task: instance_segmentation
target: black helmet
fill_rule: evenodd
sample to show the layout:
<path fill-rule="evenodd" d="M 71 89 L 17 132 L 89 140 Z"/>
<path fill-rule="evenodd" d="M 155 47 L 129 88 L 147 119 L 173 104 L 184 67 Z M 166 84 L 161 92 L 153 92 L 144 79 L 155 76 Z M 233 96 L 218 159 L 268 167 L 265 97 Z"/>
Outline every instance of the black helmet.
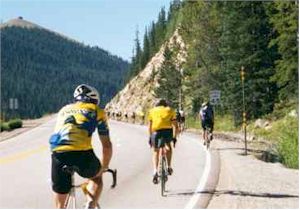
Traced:
<path fill-rule="evenodd" d="M 168 102 L 164 99 L 158 99 L 155 106 L 166 106 L 164 107 L 168 106 Z"/>

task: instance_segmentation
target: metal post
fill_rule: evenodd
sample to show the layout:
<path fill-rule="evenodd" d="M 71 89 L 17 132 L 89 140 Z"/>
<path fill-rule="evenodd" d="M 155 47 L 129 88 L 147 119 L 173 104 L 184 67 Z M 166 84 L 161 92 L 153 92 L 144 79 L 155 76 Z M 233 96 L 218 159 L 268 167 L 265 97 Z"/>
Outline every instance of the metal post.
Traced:
<path fill-rule="evenodd" d="M 181 68 L 179 72 L 180 72 L 180 78 L 179 93 L 179 110 L 182 110 L 183 109 L 182 104 L 183 99 L 182 92 L 183 92 L 182 89 L 182 81 L 183 73 L 183 69 Z"/>
<path fill-rule="evenodd" d="M 245 155 L 247 155 L 247 131 L 246 126 L 247 128 L 246 116 L 245 99 L 245 90 L 244 85 L 245 75 L 244 66 L 242 66 L 241 69 L 241 76 L 242 86 L 243 102 L 243 123 L 244 135 L 245 151 Z"/>

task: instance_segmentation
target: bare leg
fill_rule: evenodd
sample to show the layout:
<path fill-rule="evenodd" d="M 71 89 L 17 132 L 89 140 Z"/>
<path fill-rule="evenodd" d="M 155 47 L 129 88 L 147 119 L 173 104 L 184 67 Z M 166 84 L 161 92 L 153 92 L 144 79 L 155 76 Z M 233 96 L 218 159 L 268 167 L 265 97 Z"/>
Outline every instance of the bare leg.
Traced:
<path fill-rule="evenodd" d="M 66 200 L 68 196 L 68 194 L 62 194 L 54 192 L 54 194 L 55 204 L 56 208 L 61 209 L 66 208 L 65 206 Z"/>
<path fill-rule="evenodd" d="M 159 149 L 153 147 L 153 151 L 152 158 L 153 167 L 154 171 L 156 171 L 157 173 L 158 169 L 159 155 Z"/>
<path fill-rule="evenodd" d="M 166 143 L 167 157 L 168 167 L 172 168 L 171 167 L 172 152 L 172 148 L 170 143 L 168 143 L 167 145 Z"/>
<path fill-rule="evenodd" d="M 90 202 L 92 202 L 90 207 L 93 208 L 95 208 L 96 207 L 102 191 L 103 186 L 102 175 L 89 179 L 87 187 L 88 192 L 89 192 L 87 196 L 87 200 Z"/>

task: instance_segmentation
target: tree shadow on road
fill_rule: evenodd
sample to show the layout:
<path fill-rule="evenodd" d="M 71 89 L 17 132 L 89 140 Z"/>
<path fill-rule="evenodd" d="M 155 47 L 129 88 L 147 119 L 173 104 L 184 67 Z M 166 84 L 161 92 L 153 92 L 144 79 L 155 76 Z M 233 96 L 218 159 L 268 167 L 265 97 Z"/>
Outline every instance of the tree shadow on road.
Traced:
<path fill-rule="evenodd" d="M 247 196 L 256 197 L 275 198 L 298 198 L 299 196 L 300 195 L 295 195 L 276 193 L 257 193 L 244 191 L 232 190 L 211 190 L 195 192 L 191 190 L 187 190 L 185 191 L 167 191 L 167 197 L 180 196 L 192 196 L 195 194 L 199 194 L 208 195 L 208 194 L 216 196 L 224 195 L 241 196 L 245 197 Z"/>

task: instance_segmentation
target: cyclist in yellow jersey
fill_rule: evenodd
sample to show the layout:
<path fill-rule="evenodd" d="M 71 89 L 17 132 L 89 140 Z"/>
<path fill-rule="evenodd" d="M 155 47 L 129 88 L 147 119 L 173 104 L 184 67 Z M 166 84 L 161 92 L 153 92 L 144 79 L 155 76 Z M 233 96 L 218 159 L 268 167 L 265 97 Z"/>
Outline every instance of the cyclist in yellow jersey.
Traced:
<path fill-rule="evenodd" d="M 74 94 L 75 103 L 67 105 L 60 110 L 58 114 L 54 133 L 51 137 L 49 141 L 52 153 L 52 188 L 54 192 L 55 204 L 57 208 L 64 208 L 66 200 L 71 188 L 71 175 L 65 172 L 63 169 L 64 165 L 73 166 L 77 169 L 76 172 L 81 176 L 89 179 L 87 189 L 92 196 L 88 196 L 87 208 L 94 208 L 98 202 L 102 188 L 102 173 L 108 168 L 112 153 L 112 145 L 110 139 L 106 116 L 104 111 L 98 107 L 100 99 L 96 89 L 88 85 L 82 84 L 75 89 Z M 92 134 L 97 128 L 102 145 L 103 150 L 102 154 L 102 166 L 94 152 L 91 142 Z"/>
<path fill-rule="evenodd" d="M 154 170 L 153 175 L 153 183 L 156 184 L 158 183 L 158 170 L 159 148 L 165 145 L 167 150 L 167 159 L 169 168 L 167 169 L 170 176 L 174 172 L 171 166 L 172 150 L 171 142 L 176 143 L 176 137 L 178 134 L 178 127 L 176 119 L 176 114 L 174 110 L 170 107 L 169 107 L 165 99 L 160 99 L 156 105 L 156 107 L 152 108 L 149 112 L 148 118 L 149 122 L 149 130 L 150 138 L 149 143 L 153 149 L 152 161 Z"/>

